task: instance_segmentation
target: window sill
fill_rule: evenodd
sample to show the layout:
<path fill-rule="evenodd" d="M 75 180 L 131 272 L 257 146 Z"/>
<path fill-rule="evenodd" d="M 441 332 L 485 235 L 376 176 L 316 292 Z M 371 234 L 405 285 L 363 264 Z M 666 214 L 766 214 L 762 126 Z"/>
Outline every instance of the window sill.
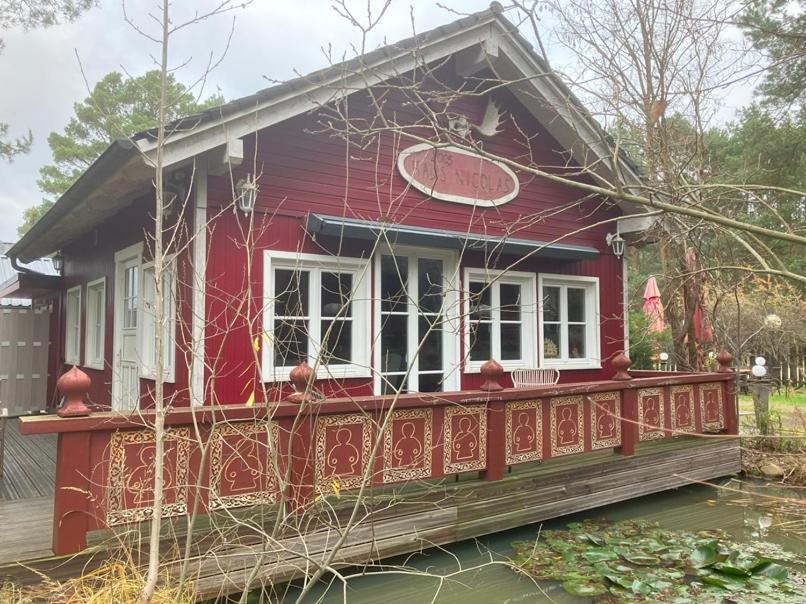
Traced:
<path fill-rule="evenodd" d="M 362 378 L 372 378 L 371 372 L 367 367 L 351 366 L 329 368 L 323 367 L 319 367 L 316 374 L 315 381 L 322 381 L 335 379 Z M 297 366 L 289 366 L 270 369 L 263 372 L 262 381 L 265 383 L 289 382 L 289 373 Z"/>
<path fill-rule="evenodd" d="M 93 370 L 100 371 L 104 370 L 104 366 L 103 363 L 95 363 L 85 362 L 83 365 L 84 368 Z"/>
<path fill-rule="evenodd" d="M 64 358 L 63 363 L 66 365 L 74 365 L 79 367 L 82 366 L 81 360 L 80 359 L 68 358 Z"/>
<path fill-rule="evenodd" d="M 505 362 L 498 361 L 503 368 L 505 372 L 510 372 L 518 370 L 534 369 L 536 366 L 527 364 L 521 361 L 503 361 Z M 480 368 L 485 362 L 475 361 L 466 364 L 463 370 L 463 374 L 476 374 L 480 373 Z"/>
<path fill-rule="evenodd" d="M 553 361 L 549 362 L 545 361 L 540 364 L 540 368 L 555 369 L 562 371 L 567 370 L 591 370 L 602 369 L 601 363 L 597 361 Z"/>

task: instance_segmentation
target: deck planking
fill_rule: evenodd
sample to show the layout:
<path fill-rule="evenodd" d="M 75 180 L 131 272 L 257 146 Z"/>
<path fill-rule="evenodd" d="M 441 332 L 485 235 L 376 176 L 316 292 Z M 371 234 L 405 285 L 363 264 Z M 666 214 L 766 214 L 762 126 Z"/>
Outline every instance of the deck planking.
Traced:
<path fill-rule="evenodd" d="M 30 435 L 26 436 L 19 433 L 18 425 L 19 419 L 8 419 L 5 431 L 5 448 L 2 474 L 0 476 L 0 503 L 11 500 L 45 497 L 52 498 L 54 492 L 57 434 Z"/>
<path fill-rule="evenodd" d="M 500 481 L 483 481 L 471 475 L 373 490 L 376 508 L 369 523 L 352 532 L 333 564 L 334 568 L 366 563 L 536 522 L 740 472 L 739 440 L 682 438 L 639 444 L 635 456 L 625 457 L 610 450 L 561 457 L 516 467 Z M 298 578 L 310 571 L 311 563 L 323 559 L 337 537 L 351 509 L 350 495 L 346 492 L 335 505 L 328 526 L 309 526 L 305 536 L 288 534 L 272 547 L 249 535 L 227 532 L 225 541 L 210 535 L 208 518 L 198 518 L 194 552 L 189 571 L 202 598 L 240 591 L 255 566 L 259 567 L 257 581 L 277 584 Z M 95 546 L 70 557 L 54 557 L 49 550 L 52 511 L 50 498 L 0 502 L 0 526 L 11 526 L 13 532 L 0 549 L 0 579 L 7 576 L 22 584 L 41 581 L 34 569 L 56 579 L 68 578 L 98 564 L 113 553 L 122 534 L 109 530 L 97 532 L 90 541 Z M 236 510 L 269 525 L 275 516 L 272 507 Z M 167 550 L 183 537 L 183 519 L 171 519 L 165 523 L 174 536 L 163 544 Z M 147 538 L 147 525 L 125 527 L 134 538 L 134 555 L 137 560 L 137 533 L 142 544 Z M 389 497 L 405 503 L 388 507 Z M 27 568 L 10 560 L 22 560 Z"/>

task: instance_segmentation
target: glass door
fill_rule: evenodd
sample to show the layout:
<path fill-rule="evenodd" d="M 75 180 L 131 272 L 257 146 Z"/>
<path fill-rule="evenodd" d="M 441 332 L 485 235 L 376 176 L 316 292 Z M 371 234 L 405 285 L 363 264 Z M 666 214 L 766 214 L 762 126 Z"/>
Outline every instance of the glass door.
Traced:
<path fill-rule="evenodd" d="M 391 394 L 398 390 L 405 392 L 438 392 L 446 390 L 446 385 L 452 378 L 446 371 L 453 364 L 449 355 L 451 332 L 445 318 L 451 310 L 445 259 L 426 255 L 404 255 L 382 254 L 379 264 L 380 300 L 379 353 L 376 357 L 376 369 L 380 375 L 378 393 Z"/>

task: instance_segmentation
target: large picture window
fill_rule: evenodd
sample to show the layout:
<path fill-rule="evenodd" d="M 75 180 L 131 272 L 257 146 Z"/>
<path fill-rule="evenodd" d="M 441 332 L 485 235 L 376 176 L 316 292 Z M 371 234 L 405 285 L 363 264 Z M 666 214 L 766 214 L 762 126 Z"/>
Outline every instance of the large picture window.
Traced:
<path fill-rule="evenodd" d="M 85 343 L 85 367 L 100 370 L 104 369 L 105 318 L 106 312 L 106 294 L 105 277 L 87 284 Z"/>
<path fill-rule="evenodd" d="M 599 332 L 599 312 L 598 279 L 594 277 L 580 277 L 556 275 L 540 275 L 539 284 L 541 300 L 540 305 L 540 323 L 541 365 L 545 367 L 555 367 L 567 369 L 600 367 Z"/>
<path fill-rule="evenodd" d="M 465 272 L 465 372 L 478 372 L 483 363 L 493 357 L 507 370 L 536 367 L 537 362 L 534 338 L 536 331 L 535 274 L 513 271 L 497 271 L 468 268 Z"/>
<path fill-rule="evenodd" d="M 65 302 L 65 344 L 64 357 L 65 363 L 79 365 L 80 361 L 81 331 L 80 327 L 81 323 L 81 308 L 82 286 L 77 286 L 66 291 Z"/>
<path fill-rule="evenodd" d="M 312 366 L 318 364 L 318 378 L 365 377 L 370 376 L 369 357 L 369 298 L 367 262 L 362 260 L 318 255 L 275 252 L 266 251 L 264 269 L 265 304 L 264 317 L 263 373 L 265 381 L 287 381 L 289 372 L 304 359 Z"/>

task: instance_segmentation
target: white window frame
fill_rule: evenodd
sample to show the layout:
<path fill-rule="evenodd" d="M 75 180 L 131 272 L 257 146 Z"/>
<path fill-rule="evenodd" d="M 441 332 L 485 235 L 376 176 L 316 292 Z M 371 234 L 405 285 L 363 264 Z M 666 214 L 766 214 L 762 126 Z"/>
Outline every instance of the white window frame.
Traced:
<path fill-rule="evenodd" d="M 599 281 L 598 277 L 566 275 L 558 274 L 546 274 L 540 273 L 538 277 L 539 315 L 539 335 L 540 367 L 547 368 L 555 368 L 563 370 L 588 369 L 601 369 L 600 326 L 601 313 L 600 308 Z M 585 288 L 586 340 L 586 358 L 578 359 L 568 359 L 567 314 L 567 287 Z M 560 318 L 562 337 L 560 357 L 555 359 L 545 359 L 543 350 L 544 342 L 544 321 L 543 317 L 544 303 L 543 290 L 545 286 L 561 287 L 560 306 Z"/>
<path fill-rule="evenodd" d="M 98 370 L 104 370 L 106 325 L 106 278 L 102 277 L 86 284 L 85 340 L 84 363 L 85 367 Z M 102 306 L 100 312 L 100 317 L 95 317 L 96 309 L 93 304 L 93 290 L 101 290 Z M 96 322 L 100 324 L 100 342 L 95 342 L 94 338 Z"/>
<path fill-rule="evenodd" d="M 163 361 L 164 365 L 163 377 L 164 383 L 175 383 L 176 331 L 176 276 L 175 255 L 171 254 L 164 257 L 163 268 L 163 277 L 167 279 L 167 288 L 163 287 L 163 298 L 168 301 L 167 318 L 164 313 L 165 329 L 163 336 L 163 341 L 165 348 Z M 140 361 L 140 377 L 144 379 L 156 380 L 156 351 L 154 351 L 153 363 L 146 355 L 147 345 L 153 346 L 153 337 L 146 343 L 146 337 L 150 328 L 148 323 L 154 321 L 153 316 L 148 310 L 148 306 L 154 302 L 149 297 L 150 290 L 146 287 L 148 273 L 154 271 L 154 261 L 141 264 L 140 279 L 140 309 L 137 326 Z"/>
<path fill-rule="evenodd" d="M 308 364 L 317 370 L 316 379 L 366 378 L 371 376 L 370 357 L 369 321 L 371 308 L 369 263 L 367 259 L 316 254 L 265 250 L 264 255 L 263 284 L 263 336 L 261 344 L 262 378 L 264 382 L 286 382 L 294 366 L 274 366 L 273 328 L 274 324 L 274 278 L 274 269 L 310 271 L 309 294 Z M 352 333 L 351 363 L 316 366 L 316 358 L 321 345 L 321 272 L 350 273 L 353 277 L 353 294 L 351 299 Z"/>
<path fill-rule="evenodd" d="M 78 285 L 67 290 L 65 294 L 65 339 L 64 358 L 65 364 L 81 365 L 81 328 L 82 306 L 82 286 Z M 75 299 L 77 306 L 75 314 L 75 319 L 76 323 L 72 325 L 71 308 L 71 298 Z"/>
<path fill-rule="evenodd" d="M 441 249 L 400 245 L 392 247 L 383 244 L 376 252 L 374 260 L 374 303 L 373 307 L 374 327 L 373 340 L 374 344 L 373 353 L 374 373 L 373 390 L 376 395 L 381 395 L 382 388 L 381 330 L 382 326 L 381 303 L 381 260 L 384 255 L 402 256 L 408 259 L 409 274 L 407 280 L 409 284 L 417 284 L 416 273 L 419 258 L 442 260 L 445 300 L 442 307 L 445 312 L 443 327 L 443 392 L 458 391 L 460 386 L 459 331 L 458 271 L 458 255 L 452 251 Z M 411 311 L 418 306 L 415 301 L 419 300 L 419 292 L 409 289 L 408 332 L 418 334 L 419 313 Z M 406 368 L 410 367 L 407 392 L 417 392 L 412 387 L 419 377 L 417 364 L 409 363 Z M 419 338 L 408 338 L 408 358 L 412 359 L 419 343 Z M 440 393 L 430 393 L 436 396 Z"/>
<path fill-rule="evenodd" d="M 492 326 L 491 331 L 491 356 L 502 365 L 505 371 L 536 368 L 538 361 L 534 339 L 537 332 L 537 316 L 535 299 L 536 275 L 530 272 L 473 268 L 467 267 L 464 272 L 463 297 L 465 373 L 478 373 L 486 360 L 470 360 L 470 282 L 484 282 L 491 285 Z M 521 313 L 521 348 L 522 358 L 517 360 L 502 360 L 500 342 L 500 309 L 499 296 L 500 284 L 520 285 L 522 294 Z"/>

